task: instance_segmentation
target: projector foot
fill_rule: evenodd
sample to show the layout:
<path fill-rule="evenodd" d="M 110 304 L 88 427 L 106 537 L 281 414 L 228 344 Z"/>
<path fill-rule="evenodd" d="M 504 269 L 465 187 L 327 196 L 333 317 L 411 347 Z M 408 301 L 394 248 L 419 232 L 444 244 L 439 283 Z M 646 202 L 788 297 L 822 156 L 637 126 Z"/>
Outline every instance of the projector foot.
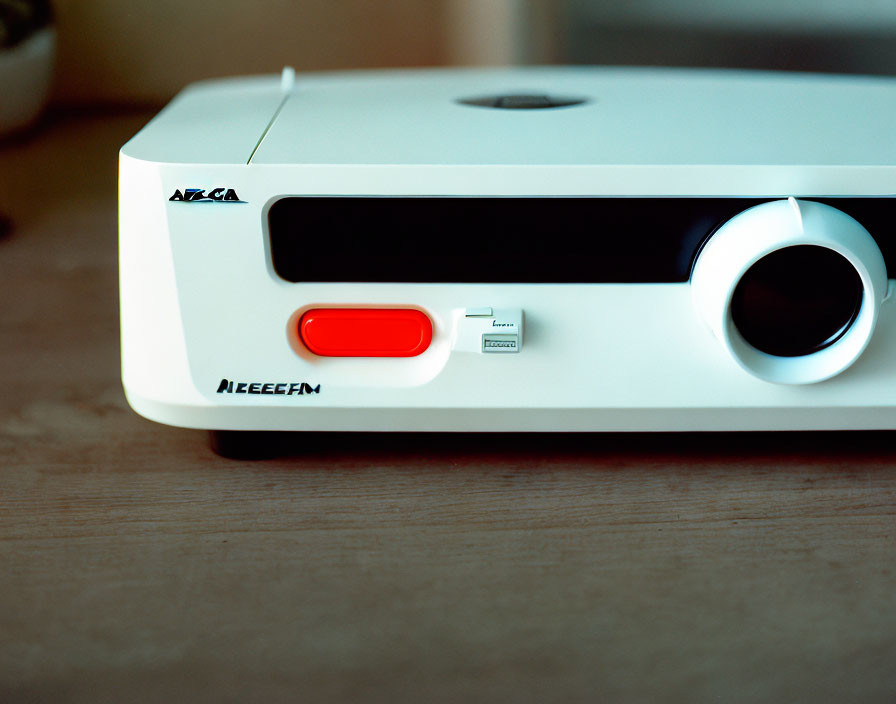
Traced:
<path fill-rule="evenodd" d="M 208 432 L 211 450 L 220 456 L 230 459 L 245 460 L 255 460 L 270 459 L 281 455 L 283 450 L 282 444 L 282 433 L 270 431 L 249 431 L 213 430 Z"/>

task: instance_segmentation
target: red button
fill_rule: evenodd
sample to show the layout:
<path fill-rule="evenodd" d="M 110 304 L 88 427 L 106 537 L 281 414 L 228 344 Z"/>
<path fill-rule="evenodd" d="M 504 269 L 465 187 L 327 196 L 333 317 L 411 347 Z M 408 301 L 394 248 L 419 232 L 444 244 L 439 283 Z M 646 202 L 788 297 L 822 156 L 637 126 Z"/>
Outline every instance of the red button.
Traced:
<path fill-rule="evenodd" d="M 308 310 L 299 321 L 300 337 L 309 350 L 320 356 L 357 357 L 407 357 L 419 355 L 427 349 L 432 340 L 432 324 L 429 318 L 419 310 L 409 309 L 321 309 Z"/>

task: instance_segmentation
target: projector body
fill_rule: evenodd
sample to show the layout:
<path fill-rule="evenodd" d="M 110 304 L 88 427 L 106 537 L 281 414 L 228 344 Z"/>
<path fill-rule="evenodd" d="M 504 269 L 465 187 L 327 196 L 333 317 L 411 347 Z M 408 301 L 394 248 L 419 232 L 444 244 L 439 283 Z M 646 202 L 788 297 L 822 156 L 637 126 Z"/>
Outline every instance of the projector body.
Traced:
<path fill-rule="evenodd" d="M 216 81 L 190 86 L 123 148 L 120 157 L 120 270 L 123 385 L 130 405 L 144 417 L 177 426 L 218 430 L 597 431 L 880 429 L 896 427 L 896 318 L 887 271 L 896 189 L 896 82 L 886 79 L 712 71 L 548 68 L 360 73 Z M 807 289 L 832 298 L 816 313 L 818 330 L 798 333 L 792 346 L 777 344 L 796 327 L 786 319 L 767 329 L 756 318 L 763 295 L 786 286 L 792 269 L 797 299 Z M 786 247 L 793 258 L 770 274 L 756 263 Z M 820 248 L 837 260 L 813 266 Z M 773 316 L 791 309 L 771 303 Z"/>

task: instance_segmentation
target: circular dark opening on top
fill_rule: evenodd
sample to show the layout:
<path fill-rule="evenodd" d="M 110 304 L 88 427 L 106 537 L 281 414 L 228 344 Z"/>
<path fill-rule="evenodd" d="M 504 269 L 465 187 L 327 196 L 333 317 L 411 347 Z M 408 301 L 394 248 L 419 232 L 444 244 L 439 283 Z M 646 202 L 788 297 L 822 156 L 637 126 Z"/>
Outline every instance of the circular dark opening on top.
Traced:
<path fill-rule="evenodd" d="M 780 249 L 758 260 L 743 276 L 735 289 L 731 304 L 732 320 L 744 339 L 756 349 L 775 356 L 790 357 L 808 355 L 830 346 L 843 336 L 857 318 L 863 300 L 863 285 L 858 272 L 846 258 L 829 248 L 813 245 L 799 245 Z"/>
<path fill-rule="evenodd" d="M 459 103 L 472 106 L 502 109 L 512 109 L 525 110 L 558 108 L 583 104 L 587 101 L 582 98 L 563 97 L 540 94 L 504 94 L 506 95 L 487 96 L 459 99 Z"/>

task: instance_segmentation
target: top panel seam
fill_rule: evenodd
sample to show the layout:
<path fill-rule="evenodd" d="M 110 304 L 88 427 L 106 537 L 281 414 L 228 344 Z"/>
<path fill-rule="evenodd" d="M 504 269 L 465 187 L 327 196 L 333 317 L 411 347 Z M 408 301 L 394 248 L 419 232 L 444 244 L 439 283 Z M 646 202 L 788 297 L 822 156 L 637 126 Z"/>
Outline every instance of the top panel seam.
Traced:
<path fill-rule="evenodd" d="M 278 118 L 286 103 L 292 95 L 288 92 L 280 102 L 277 108 L 261 134 L 252 151 L 246 163 L 248 165 L 251 163 L 256 153 Z"/>

